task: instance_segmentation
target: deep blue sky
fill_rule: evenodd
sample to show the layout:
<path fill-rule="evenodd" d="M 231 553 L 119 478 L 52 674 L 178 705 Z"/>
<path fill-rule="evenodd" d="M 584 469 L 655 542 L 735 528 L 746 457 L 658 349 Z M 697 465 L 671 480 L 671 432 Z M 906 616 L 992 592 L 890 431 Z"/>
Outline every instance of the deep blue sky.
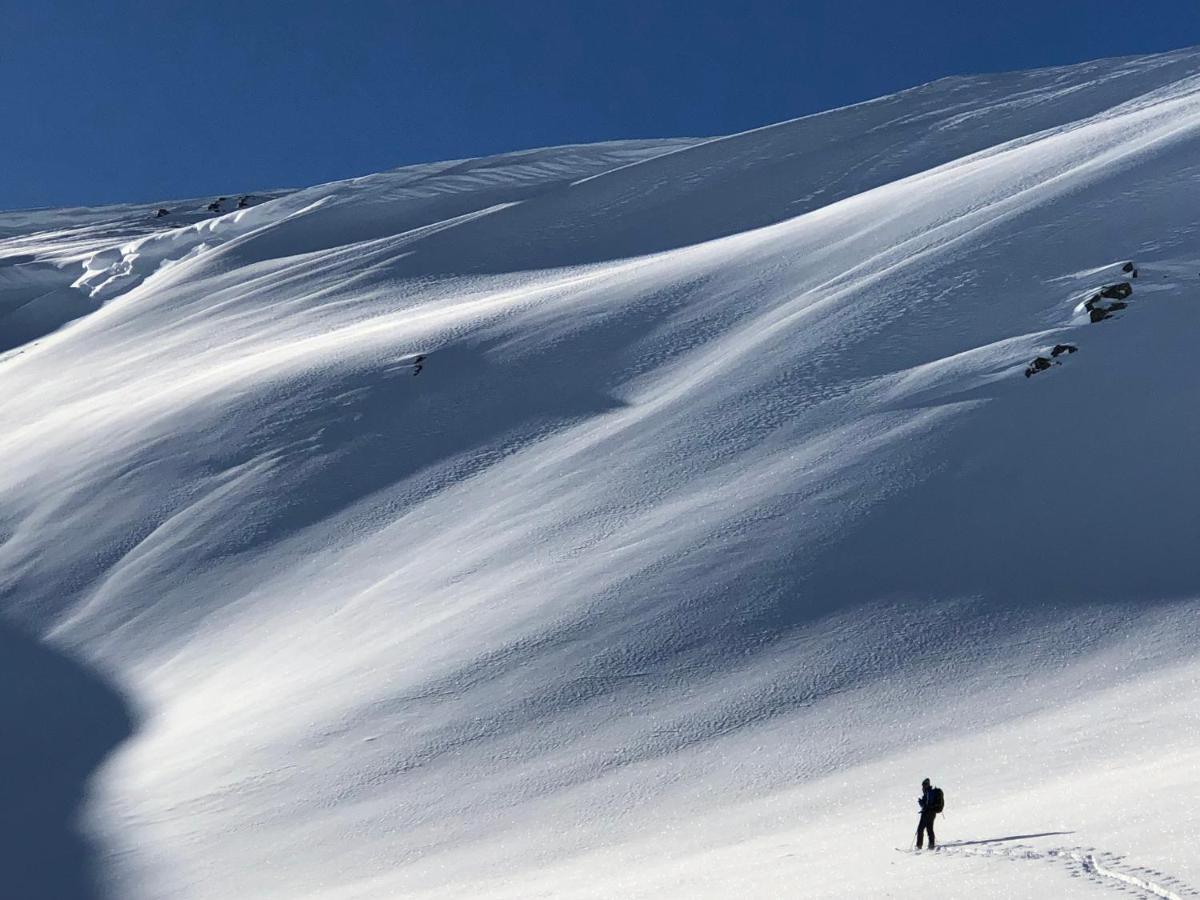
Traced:
<path fill-rule="evenodd" d="M 1200 44 L 1199 0 L 996 0 L 890 0 L 691 2 L 676 0 L 426 0 L 420 3 L 373 0 L 71 0 L 0 0 L 0 208 L 165 199 L 315 183 L 422 161 L 472 156 L 545 145 L 629 137 L 708 135 L 732 132 L 887 93 L 945 75 L 1024 68 Z"/>

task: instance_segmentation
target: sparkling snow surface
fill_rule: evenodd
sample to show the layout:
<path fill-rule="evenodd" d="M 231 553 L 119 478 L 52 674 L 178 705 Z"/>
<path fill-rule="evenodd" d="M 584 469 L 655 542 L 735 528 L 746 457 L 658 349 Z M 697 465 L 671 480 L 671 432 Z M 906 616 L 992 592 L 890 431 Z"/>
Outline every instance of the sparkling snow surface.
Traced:
<path fill-rule="evenodd" d="M 863 104 L 720 139 L 606 143 L 415 167 L 299 191 L 276 191 L 216 217 L 191 200 L 156 221 L 153 205 L 0 214 L 0 707 L 5 827 L 0 895 L 83 897 L 93 876 L 111 898 L 672 897 L 1200 897 L 1200 474 L 1200 50 L 1023 73 L 945 80 Z M 937 854 L 909 855 L 922 776 L 947 791 Z M 1080 303 L 1137 265 L 1129 307 L 1094 325 Z M 1024 366 L 1060 342 L 1079 347 L 1029 379 Z"/>

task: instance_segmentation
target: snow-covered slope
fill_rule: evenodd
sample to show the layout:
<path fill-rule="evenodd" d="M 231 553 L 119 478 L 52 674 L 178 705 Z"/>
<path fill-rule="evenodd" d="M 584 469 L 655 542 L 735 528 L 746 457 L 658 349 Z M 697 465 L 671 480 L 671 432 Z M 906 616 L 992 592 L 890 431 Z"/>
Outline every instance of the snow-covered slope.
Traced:
<path fill-rule="evenodd" d="M 1200 502 L 1197 340 L 1200 321 L 1200 50 L 1016 74 L 948 79 L 878 100 L 726 138 L 566 147 L 426 166 L 269 196 L 243 210 L 164 223 L 145 208 L 0 214 L 0 612 L 0 713 L 24 735 L 0 750 L 22 836 L 0 845 L 1 876 L 21 897 L 87 895 L 90 877 L 116 898 L 843 896 L 1199 896 L 1197 717 Z M 948 792 L 938 855 L 908 856 L 923 775 Z M 1099 288 L 1129 280 L 1127 306 L 1094 324 L 1085 305 Z M 1035 356 L 1052 365 L 1025 378 Z"/>

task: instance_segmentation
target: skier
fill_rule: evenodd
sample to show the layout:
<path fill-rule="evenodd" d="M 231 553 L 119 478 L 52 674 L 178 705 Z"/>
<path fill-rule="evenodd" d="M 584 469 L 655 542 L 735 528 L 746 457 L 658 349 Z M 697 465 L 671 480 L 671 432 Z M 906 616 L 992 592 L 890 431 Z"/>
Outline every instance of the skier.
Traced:
<path fill-rule="evenodd" d="M 929 849 L 935 849 L 935 838 L 933 824 L 936 814 L 942 811 L 944 807 L 943 793 L 941 789 L 932 786 L 929 778 L 925 778 L 922 783 L 922 796 L 917 800 L 921 811 L 916 840 L 916 849 L 922 849 L 924 833 L 928 833 Z"/>

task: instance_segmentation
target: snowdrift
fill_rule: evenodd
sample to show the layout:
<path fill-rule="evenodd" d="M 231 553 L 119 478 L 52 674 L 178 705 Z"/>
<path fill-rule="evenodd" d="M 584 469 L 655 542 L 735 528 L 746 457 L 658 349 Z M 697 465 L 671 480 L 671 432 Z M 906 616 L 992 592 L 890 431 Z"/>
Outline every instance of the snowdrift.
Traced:
<path fill-rule="evenodd" d="M 12 803 L 28 839 L 0 847 L 0 876 L 18 896 L 165 898 L 912 896 L 1198 896 L 1196 713 L 1200 430 L 1194 345 L 1200 321 L 1200 50 L 942 82 L 723 139 L 613 142 L 419 166 L 307 189 L 260 194 L 254 205 L 213 215 L 192 200 L 155 219 L 153 207 L 0 213 L 0 641 L 3 715 L 33 737 L 0 759 L 30 785 Z M 937 855 L 907 856 L 924 775 L 948 792 Z"/>

